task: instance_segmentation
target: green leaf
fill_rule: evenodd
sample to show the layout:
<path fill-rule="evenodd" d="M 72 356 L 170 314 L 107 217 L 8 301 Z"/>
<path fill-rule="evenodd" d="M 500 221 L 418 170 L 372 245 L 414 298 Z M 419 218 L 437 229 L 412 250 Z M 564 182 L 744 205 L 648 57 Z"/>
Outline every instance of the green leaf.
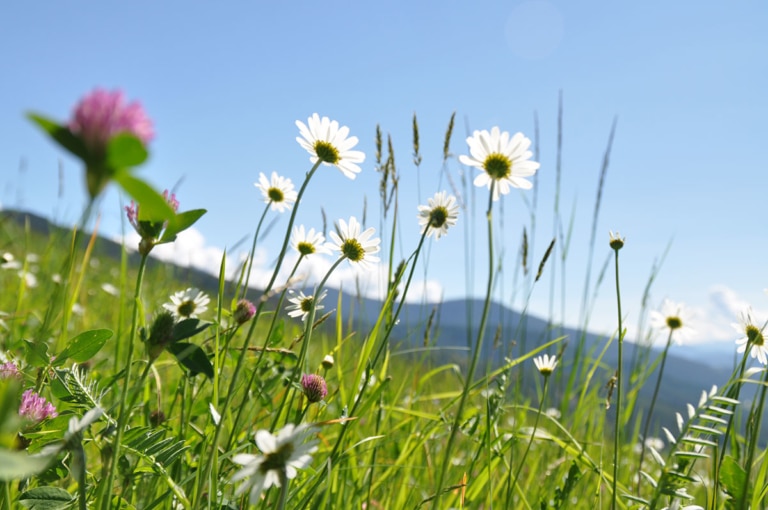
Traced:
<path fill-rule="evenodd" d="M 144 181 L 132 175 L 126 169 L 120 169 L 115 172 L 113 177 L 126 193 L 132 197 L 136 203 L 140 204 L 139 215 L 139 220 L 146 221 L 172 221 L 176 215 L 174 211 L 161 194 L 156 191 Z"/>
<path fill-rule="evenodd" d="M 193 336 L 203 331 L 209 327 L 211 323 L 202 321 L 196 318 L 189 318 L 181 321 L 174 326 L 173 331 L 172 342 L 176 342 Z"/>
<path fill-rule="evenodd" d="M 26 346 L 25 359 L 27 363 L 34 367 L 40 367 L 47 366 L 49 359 L 48 350 L 48 346 L 45 342 L 24 340 Z"/>
<path fill-rule="evenodd" d="M 42 472 L 46 469 L 52 457 L 47 456 L 37 455 L 31 456 L 24 452 L 4 449 L 0 449 L 0 480 L 5 481 L 19 480 L 33 476 Z"/>
<path fill-rule="evenodd" d="M 144 144 L 139 138 L 130 133 L 121 133 L 112 137 L 107 145 L 106 156 L 108 166 L 116 170 L 138 166 L 144 162 L 148 158 L 148 153 Z"/>
<path fill-rule="evenodd" d="M 66 491 L 60 488 L 52 487 L 37 487 L 22 494 L 19 498 L 19 502 L 26 508 L 37 510 L 53 510 L 65 508 L 71 505 L 74 500 L 72 496 Z"/>
<path fill-rule="evenodd" d="M 81 333 L 71 340 L 69 344 L 56 358 L 54 365 L 59 366 L 63 364 L 66 359 L 71 359 L 78 363 L 82 363 L 92 358 L 103 346 L 107 340 L 113 336 L 113 332 L 108 329 L 97 329 Z"/>
<path fill-rule="evenodd" d="M 186 211 L 178 214 L 170 220 L 162 237 L 157 244 L 161 244 L 175 241 L 177 235 L 191 226 L 208 211 L 204 209 L 196 209 L 194 210 Z"/>
<path fill-rule="evenodd" d="M 52 120 L 33 113 L 28 113 L 27 117 L 65 149 L 85 162 L 88 162 L 88 152 L 81 138 L 72 133 L 67 127 L 58 124 Z"/>
<path fill-rule="evenodd" d="M 720 471 L 719 481 L 725 492 L 737 502 L 742 502 L 746 501 L 746 496 L 743 492 L 747 475 L 745 470 L 737 462 L 732 456 L 726 456 L 723 461 Z"/>
<path fill-rule="evenodd" d="M 177 360 L 190 371 L 191 375 L 202 373 L 211 380 L 213 377 L 213 367 L 204 351 L 196 345 L 184 342 L 176 342 L 167 347 L 168 351 L 175 355 Z"/>

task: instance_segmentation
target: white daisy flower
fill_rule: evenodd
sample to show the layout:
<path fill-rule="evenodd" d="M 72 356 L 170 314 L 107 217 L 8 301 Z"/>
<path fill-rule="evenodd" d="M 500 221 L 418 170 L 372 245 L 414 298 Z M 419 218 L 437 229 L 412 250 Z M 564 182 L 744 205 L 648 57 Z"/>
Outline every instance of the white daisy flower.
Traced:
<path fill-rule="evenodd" d="M 339 220 L 338 233 L 332 231 L 329 234 L 332 240 L 328 245 L 332 250 L 340 252 L 342 256 L 347 258 L 352 263 L 357 263 L 362 267 L 366 267 L 371 263 L 375 263 L 379 262 L 379 258 L 372 254 L 378 253 L 380 249 L 380 239 L 370 237 L 374 234 L 375 228 L 371 227 L 360 233 L 361 226 L 355 217 L 351 217 L 348 224 L 343 220 Z"/>
<path fill-rule="evenodd" d="M 274 485 L 281 487 L 281 474 L 288 480 L 295 478 L 298 470 L 308 467 L 312 459 L 311 454 L 317 450 L 317 439 L 304 443 L 310 427 L 303 424 L 298 426 L 289 424 L 277 432 L 276 436 L 265 430 L 256 431 L 255 438 L 256 444 L 261 451 L 262 455 L 244 454 L 237 454 L 232 457 L 232 462 L 244 466 L 231 477 L 231 484 L 246 479 L 236 490 L 235 494 L 239 496 L 249 490 L 249 504 L 257 504 L 260 500 L 261 493 Z"/>
<path fill-rule="evenodd" d="M 310 153 L 313 165 L 322 160 L 323 164 L 336 166 L 347 178 L 354 179 L 361 170 L 358 164 L 364 162 L 365 156 L 364 152 L 351 150 L 358 142 L 358 138 L 354 136 L 348 137 L 349 129 L 346 125 L 339 127 L 338 121 L 332 121 L 327 117 L 321 117 L 315 112 L 308 120 L 307 125 L 297 120 L 296 125 L 300 131 L 301 137 L 296 138 L 297 142 Z"/>
<path fill-rule="evenodd" d="M 765 345 L 765 339 L 764 332 L 757 326 L 753 323 L 751 317 L 742 317 L 741 324 L 732 323 L 732 326 L 738 333 L 744 336 L 736 341 L 738 353 L 743 353 L 749 348 L 751 357 L 756 359 L 763 365 L 768 364 L 768 346 Z"/>
<path fill-rule="evenodd" d="M 498 127 L 493 127 L 490 133 L 486 130 L 480 131 L 474 131 L 473 135 L 466 140 L 470 150 L 470 156 L 463 155 L 459 156 L 459 161 L 463 164 L 476 167 L 483 171 L 474 179 L 474 185 L 480 187 L 486 186 L 490 189 L 495 180 L 493 200 L 498 200 L 500 194 L 508 194 L 511 187 L 526 189 L 532 188 L 532 183 L 524 178 L 534 175 L 540 166 L 539 162 L 531 161 L 532 153 L 528 149 L 532 141 L 519 132 L 510 138 L 509 132 L 501 132 Z"/>
<path fill-rule="evenodd" d="M 677 303 L 666 298 L 661 308 L 661 311 L 653 310 L 649 313 L 650 326 L 655 329 L 668 329 L 674 332 L 674 338 L 681 343 L 692 338 L 695 334 L 695 330 L 690 326 L 691 320 L 694 315 L 683 303 Z"/>
<path fill-rule="evenodd" d="M 454 226 L 457 221 L 459 209 L 455 196 L 452 195 L 448 196 L 444 190 L 435 194 L 433 198 L 428 198 L 428 205 L 418 205 L 418 220 L 421 227 L 422 234 L 428 229 L 427 237 L 434 235 L 436 240 L 448 233 L 448 228 Z"/>
<path fill-rule="evenodd" d="M 270 204 L 271 209 L 281 213 L 289 209 L 296 201 L 297 197 L 297 193 L 290 178 L 279 176 L 276 172 L 272 172 L 270 181 L 264 173 L 260 173 L 259 181 L 253 185 L 260 190 L 264 199 L 264 203 Z"/>
<path fill-rule="evenodd" d="M 300 290 L 297 296 L 289 298 L 288 300 L 290 304 L 286 307 L 289 317 L 301 317 L 302 322 L 306 321 L 314 300 L 314 295 L 306 295 Z M 325 297 L 327 293 L 326 291 L 322 291 L 315 306 L 315 312 L 325 308 L 320 303 Z M 288 292 L 294 294 L 293 290 Z"/>
<path fill-rule="evenodd" d="M 534 358 L 533 360 L 536 367 L 543 376 L 547 377 L 553 372 L 557 365 L 556 356 L 551 356 L 544 354 L 543 356 L 539 356 Z"/>
<path fill-rule="evenodd" d="M 210 299 L 205 293 L 195 288 L 187 288 L 186 290 L 177 292 L 170 296 L 171 302 L 163 304 L 163 308 L 172 313 L 177 319 L 195 318 L 200 314 L 204 313 L 207 309 Z"/>
<path fill-rule="evenodd" d="M 331 252 L 325 244 L 325 238 L 321 232 L 317 232 L 312 228 L 306 231 L 304 225 L 297 226 L 299 227 L 294 227 L 291 238 L 291 246 L 300 254 L 305 256 L 316 253 L 330 254 Z"/>

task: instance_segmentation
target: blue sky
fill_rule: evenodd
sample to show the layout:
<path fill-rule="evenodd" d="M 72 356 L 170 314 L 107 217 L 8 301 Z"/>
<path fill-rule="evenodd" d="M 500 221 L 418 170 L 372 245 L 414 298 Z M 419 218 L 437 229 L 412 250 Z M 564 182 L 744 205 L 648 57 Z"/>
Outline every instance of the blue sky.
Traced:
<path fill-rule="evenodd" d="M 600 210 L 593 279 L 608 253 L 608 230 L 619 230 L 628 240 L 621 254 L 623 303 L 631 327 L 637 321 L 641 295 L 654 260 L 673 244 L 652 291 L 652 306 L 667 298 L 687 303 L 699 314 L 699 341 L 736 339 L 729 325 L 750 304 L 756 316 L 768 315 L 765 219 L 766 161 L 762 150 L 768 137 L 768 63 L 767 4 L 759 1 L 606 3 L 602 2 L 245 2 L 144 2 L 108 6 L 97 2 L 14 2 L 0 6 L 0 197 L 2 207 L 32 210 L 66 224 L 74 223 L 85 202 L 80 166 L 26 122 L 24 112 L 32 110 L 64 121 L 80 97 L 97 86 L 122 89 L 129 98 L 142 101 L 158 132 L 141 175 L 160 189 L 175 188 L 183 209 L 208 208 L 195 233 L 180 241 L 175 257 L 217 268 L 221 250 L 251 236 L 264 205 L 253 185 L 260 173 L 279 172 L 299 184 L 310 166 L 307 153 L 297 145 L 295 121 L 317 112 L 350 127 L 367 157 L 362 174 L 353 182 L 331 167 L 317 173 L 299 210 L 299 222 L 319 228 L 321 206 L 330 221 L 360 215 L 367 200 L 369 225 L 378 228 L 378 174 L 373 170 L 375 125 L 391 135 L 401 178 L 401 232 L 395 252 L 406 257 L 417 244 L 416 206 L 447 185 L 442 169 L 442 141 L 450 114 L 458 114 L 451 150 L 455 156 L 468 152 L 465 139 L 472 130 L 493 127 L 534 136 L 534 115 L 539 116 L 540 150 L 533 262 L 537 264 L 553 234 L 558 93 L 565 99 L 560 212 L 566 225 L 575 214 L 566 271 L 566 322 L 574 324 L 579 313 L 599 171 L 612 121 L 619 120 Z M 477 202 L 475 215 L 462 215 L 455 230 L 430 247 L 428 278 L 431 290 L 449 298 L 466 295 L 464 245 L 475 245 L 475 276 L 469 292 L 481 296 L 486 281 L 484 209 L 487 194 L 479 189 L 464 198 Z M 529 225 L 532 192 L 507 195 L 495 216 L 504 220 L 498 248 L 505 253 L 498 297 L 518 302 L 530 289 L 513 286 L 513 268 L 523 225 Z M 605 332 L 616 326 L 612 278 L 606 278 L 595 308 L 592 326 Z M 119 194 L 111 188 L 101 206 L 101 231 L 118 236 L 122 218 Z M 531 292 L 530 311 L 544 316 L 549 310 L 549 273 Z M 263 242 L 259 262 L 267 266 L 273 261 L 286 216 Z M 419 117 L 423 161 L 418 173 L 412 162 L 411 123 L 414 111 Z M 475 175 L 452 158 L 446 169 L 454 179 Z M 332 261 L 316 261 L 316 272 Z M 349 274 L 338 277 L 349 288 Z"/>

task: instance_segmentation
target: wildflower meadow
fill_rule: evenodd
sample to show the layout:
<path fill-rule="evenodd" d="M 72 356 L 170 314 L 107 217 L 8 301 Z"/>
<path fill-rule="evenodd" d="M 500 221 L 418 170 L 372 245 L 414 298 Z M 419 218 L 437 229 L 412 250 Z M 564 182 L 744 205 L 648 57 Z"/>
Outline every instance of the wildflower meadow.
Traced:
<path fill-rule="evenodd" d="M 253 219 L 248 255 L 228 280 L 224 259 L 215 285 L 208 289 L 189 282 L 151 256 L 156 246 L 173 242 L 207 212 L 203 208 L 184 209 L 183 196 L 152 188 L 140 174 L 156 136 L 150 113 L 119 91 L 95 89 L 74 105 L 72 117 L 61 122 L 33 112 L 27 118 L 51 141 L 80 160 L 89 198 L 76 225 L 43 234 L 3 216 L 0 226 L 2 296 L 0 306 L 0 509 L 420 509 L 755 509 L 767 507 L 768 463 L 761 433 L 768 378 L 764 326 L 745 313 L 734 333 L 732 376 L 700 388 L 700 398 L 667 413 L 670 421 L 659 420 L 668 350 L 696 325 L 684 304 L 666 301 L 660 310 L 650 310 L 647 334 L 663 335 L 667 342 L 659 352 L 641 342 L 628 346 L 621 288 L 623 254 L 632 249 L 632 232 L 596 234 L 592 248 L 610 255 L 599 276 L 602 292 L 615 296 L 616 332 L 591 348 L 581 336 L 551 324 L 544 338 L 528 339 L 524 321 L 506 326 L 492 312 L 500 268 L 499 237 L 508 234 L 495 216 L 504 203 L 531 192 L 539 168 L 532 139 L 510 126 L 488 126 L 457 142 L 451 116 L 444 136 L 443 164 L 462 165 L 470 179 L 463 186 L 449 181 L 418 207 L 402 207 L 397 198 L 402 175 L 377 126 L 375 156 L 355 149 L 362 133 L 317 112 L 297 121 L 296 150 L 307 152 L 306 168 L 253 176 L 253 200 L 263 204 L 263 213 Z M 488 274 L 473 274 L 485 287 L 480 314 L 471 320 L 466 349 L 440 349 L 439 304 L 426 303 L 422 322 L 405 321 L 403 310 L 426 253 L 440 253 L 440 240 L 457 234 L 467 210 L 468 188 L 474 188 L 485 213 L 485 230 L 475 235 L 488 262 Z M 314 183 L 332 170 L 354 180 L 361 171 L 380 174 L 381 217 L 372 221 L 356 212 L 310 225 L 297 224 L 296 213 Z M 327 283 L 342 265 L 368 272 L 379 265 L 387 267 L 386 298 L 377 302 L 373 321 L 365 321 Z M 129 203 L 121 213 L 141 241 L 95 263 L 99 243 L 94 226 L 105 188 L 121 188 Z M 526 232 L 517 249 L 519 286 L 528 287 L 567 256 L 568 235 L 555 240 L 533 261 Z M 249 287 L 257 250 L 265 235 L 281 240 L 266 287 Z M 301 285 L 307 258 L 332 259 L 328 273 L 313 275 L 314 286 Z M 420 226 L 418 238 L 405 239 L 398 229 L 406 221 Z M 413 162 L 420 162 L 418 119 L 413 115 Z M 418 348 L 403 346 L 403 327 L 424 340 Z M 288 218 L 285 231 L 267 229 L 277 214 Z M 81 296 L 95 296 L 82 308 Z M 587 302 L 568 305 L 590 310 Z"/>

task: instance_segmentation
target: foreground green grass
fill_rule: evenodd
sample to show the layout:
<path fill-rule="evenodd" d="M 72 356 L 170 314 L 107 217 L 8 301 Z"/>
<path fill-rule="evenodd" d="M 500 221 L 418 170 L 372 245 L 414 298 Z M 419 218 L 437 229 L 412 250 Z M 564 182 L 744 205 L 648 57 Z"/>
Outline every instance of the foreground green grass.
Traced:
<path fill-rule="evenodd" d="M 136 218 L 138 231 L 147 242 L 138 255 L 106 256 L 86 233 L 53 229 L 45 237 L 6 218 L 0 224 L 0 251 L 6 253 L 6 268 L 0 271 L 0 310 L 6 312 L 0 345 L 4 358 L 21 372 L 4 378 L 0 413 L 0 499 L 4 508 L 244 508 L 252 505 L 264 508 L 662 508 L 667 507 L 764 508 L 766 487 L 765 450 L 758 444 L 765 384 L 749 406 L 738 403 L 742 384 L 765 379 L 765 370 L 746 371 L 750 348 L 730 381 L 711 381 L 721 389 L 702 388 L 702 399 L 681 410 L 677 426 L 651 432 L 663 440 L 641 446 L 646 416 L 633 412 L 639 389 L 657 382 L 648 378 L 656 364 L 621 360 L 618 367 L 603 362 L 604 353 L 621 348 L 624 334 L 606 340 L 599 350 L 586 350 L 582 338 L 565 338 L 554 331 L 544 343 L 526 342 L 524 330 L 506 331 L 487 320 L 495 273 L 488 274 L 485 312 L 477 320 L 471 351 L 465 356 L 434 356 L 440 328 L 429 319 L 418 326 L 425 349 L 408 349 L 392 334 L 427 234 L 438 229 L 448 236 L 453 203 L 438 195 L 423 210 L 424 235 L 410 257 L 398 267 L 393 245 L 378 253 L 371 237 L 344 221 L 337 232 L 338 263 L 363 262 L 377 255 L 390 269 L 391 286 L 374 325 L 360 321 L 339 303 L 306 302 L 307 321 L 285 315 L 288 286 L 273 279 L 265 293 L 243 290 L 249 263 L 241 268 L 240 279 L 206 290 L 212 300 L 199 318 L 164 314 L 170 292 L 190 286 L 165 265 L 148 263 L 153 241 L 164 240 L 162 230 L 190 226 L 172 210 L 169 222 Z M 392 158 L 383 157 L 379 148 L 375 165 L 381 173 L 383 239 L 396 239 L 398 175 Z M 23 391 L 33 389 L 56 406 L 58 414 L 40 420 L 18 416 Z M 501 181 L 489 168 L 487 255 L 494 268 L 494 194 Z M 496 341 L 493 335 L 514 338 L 519 345 L 506 356 L 487 363 L 483 348 Z M 618 316 L 617 331 L 621 331 L 619 237 L 612 236 Z M 761 328 L 746 324 L 749 347 L 762 346 Z M 328 392 L 304 382 L 305 374 L 321 375 Z M 312 167 L 298 192 L 299 199 L 324 156 L 315 144 L 320 161 Z M 264 215 L 288 194 L 268 194 Z M 270 181 L 264 188 L 287 193 L 284 182 Z M 278 263 L 282 264 L 292 231 L 289 227 Z M 255 305 L 251 314 L 243 312 L 243 295 Z M 252 492 L 250 484 L 265 482 L 273 486 Z M 417 124 L 414 117 L 414 153 L 419 153 Z M 547 364 L 543 354 L 556 355 L 560 364 Z M 126 178 L 115 174 L 119 184 L 133 191 Z M 449 160 L 450 127 L 443 156 Z M 548 251 L 537 269 L 546 270 Z M 679 328 L 668 321 L 670 336 Z M 565 348 L 578 354 L 563 358 Z"/>

